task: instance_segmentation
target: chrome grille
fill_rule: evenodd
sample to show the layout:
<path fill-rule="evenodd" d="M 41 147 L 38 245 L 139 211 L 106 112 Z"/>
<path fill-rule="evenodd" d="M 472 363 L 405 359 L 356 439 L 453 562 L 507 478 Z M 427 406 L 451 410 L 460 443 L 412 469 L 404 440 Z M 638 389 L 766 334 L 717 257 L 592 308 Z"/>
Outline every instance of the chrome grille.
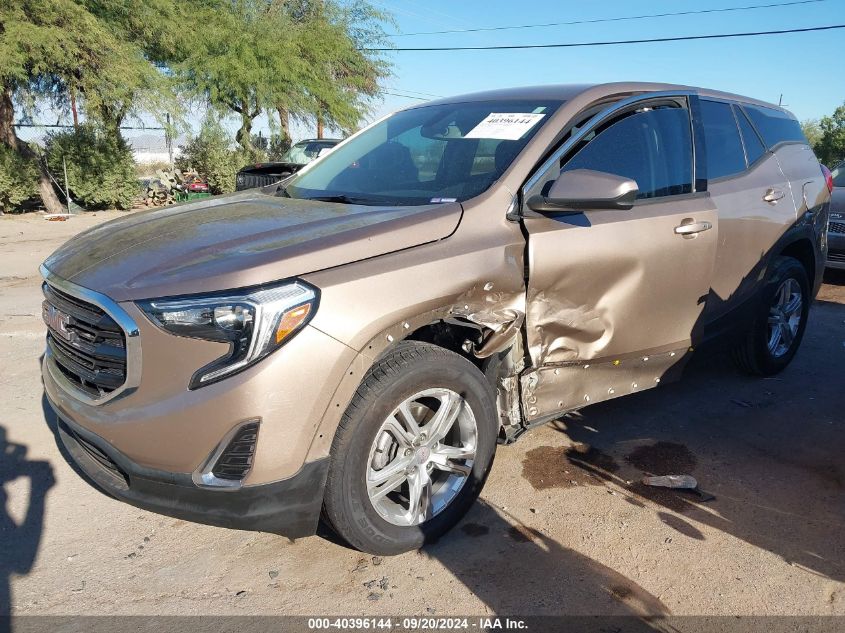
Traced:
<path fill-rule="evenodd" d="M 845 222 L 829 222 L 828 227 L 829 232 L 841 234 L 845 234 Z"/>
<path fill-rule="evenodd" d="M 238 173 L 236 179 L 236 191 L 244 190 L 261 187 L 274 184 L 291 174 L 288 173 L 284 174 L 265 174 L 243 173 Z"/>
<path fill-rule="evenodd" d="M 45 298 L 43 309 L 46 322 L 48 326 L 47 346 L 55 366 L 73 385 L 93 399 L 102 398 L 122 387 L 126 380 L 127 357 L 125 332 L 102 308 L 61 291 L 45 282 L 42 287 Z"/>

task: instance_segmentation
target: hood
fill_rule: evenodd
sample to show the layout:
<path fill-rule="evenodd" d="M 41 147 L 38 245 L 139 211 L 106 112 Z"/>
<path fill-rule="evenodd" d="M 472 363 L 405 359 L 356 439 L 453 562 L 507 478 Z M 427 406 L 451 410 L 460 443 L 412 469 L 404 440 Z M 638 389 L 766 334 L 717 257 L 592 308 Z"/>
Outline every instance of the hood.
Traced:
<path fill-rule="evenodd" d="M 71 239 L 45 261 L 45 266 L 57 276 L 121 301 L 215 291 L 261 284 L 361 260 L 445 238 L 456 230 L 463 210 L 457 203 L 407 207 L 380 207 L 332 203 L 278 197 L 253 190 L 227 196 L 132 214 L 100 225 Z"/>

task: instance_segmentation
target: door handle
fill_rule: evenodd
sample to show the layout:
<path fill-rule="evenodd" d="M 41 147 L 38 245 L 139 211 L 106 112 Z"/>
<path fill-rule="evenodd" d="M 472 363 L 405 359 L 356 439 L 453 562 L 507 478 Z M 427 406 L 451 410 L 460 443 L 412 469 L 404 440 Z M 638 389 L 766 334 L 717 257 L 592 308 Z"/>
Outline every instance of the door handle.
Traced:
<path fill-rule="evenodd" d="M 784 193 L 781 189 L 769 188 L 763 196 L 763 200 L 772 204 L 776 204 L 778 200 L 782 199 L 784 197 Z"/>
<path fill-rule="evenodd" d="M 683 236 L 692 236 L 698 233 L 706 231 L 712 228 L 712 224 L 709 222 L 704 221 L 700 222 L 694 222 L 684 223 L 674 228 L 674 233 Z"/>

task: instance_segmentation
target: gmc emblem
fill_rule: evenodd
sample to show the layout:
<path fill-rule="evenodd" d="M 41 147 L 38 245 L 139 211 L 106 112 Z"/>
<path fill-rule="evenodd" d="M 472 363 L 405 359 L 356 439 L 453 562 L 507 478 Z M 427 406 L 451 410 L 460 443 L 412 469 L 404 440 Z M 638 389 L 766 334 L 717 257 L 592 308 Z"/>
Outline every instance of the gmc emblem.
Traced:
<path fill-rule="evenodd" d="M 56 308 L 45 300 L 42 305 L 42 317 L 46 325 L 54 332 L 67 341 L 72 341 L 74 337 L 75 333 L 69 330 L 67 326 L 70 324 L 70 317 Z"/>

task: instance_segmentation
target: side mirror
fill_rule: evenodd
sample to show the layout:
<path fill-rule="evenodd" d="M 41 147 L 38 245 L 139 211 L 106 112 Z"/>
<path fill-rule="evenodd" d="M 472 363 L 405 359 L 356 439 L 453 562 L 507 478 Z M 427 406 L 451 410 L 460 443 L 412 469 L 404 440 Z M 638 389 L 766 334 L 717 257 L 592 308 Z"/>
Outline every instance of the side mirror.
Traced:
<path fill-rule="evenodd" d="M 634 180 L 613 174 L 585 169 L 577 169 L 562 173 L 553 183 L 546 196 L 538 195 L 531 196 L 526 203 L 528 209 L 542 214 L 568 212 L 578 212 L 582 210 L 610 209 L 625 210 L 631 209 L 638 193 L 638 185 Z"/>

